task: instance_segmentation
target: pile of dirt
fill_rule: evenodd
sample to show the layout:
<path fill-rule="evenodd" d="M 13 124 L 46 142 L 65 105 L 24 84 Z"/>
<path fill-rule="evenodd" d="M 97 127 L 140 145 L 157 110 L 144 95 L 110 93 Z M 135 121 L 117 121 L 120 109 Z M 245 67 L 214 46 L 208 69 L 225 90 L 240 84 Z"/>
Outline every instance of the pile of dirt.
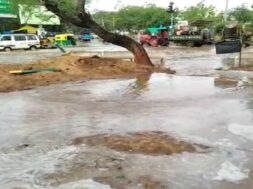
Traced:
<path fill-rule="evenodd" d="M 139 133 L 131 133 L 127 135 L 123 136 L 119 135 L 115 135 L 103 134 L 91 136 L 77 138 L 72 141 L 74 145 L 86 144 L 90 146 L 104 146 L 108 148 L 113 149 L 117 151 L 120 151 L 132 153 L 138 153 L 150 155 L 171 155 L 176 153 L 189 152 L 196 152 L 198 148 L 209 148 L 204 146 L 188 143 L 185 141 L 179 140 L 170 136 L 166 135 L 165 133 L 159 132 L 141 132 Z"/>
<path fill-rule="evenodd" d="M 235 67 L 231 68 L 231 70 L 244 71 L 253 71 L 253 66 L 251 65 L 247 65 L 249 66 Z"/>
<path fill-rule="evenodd" d="M 236 80 L 231 79 L 227 78 L 224 78 L 220 77 L 222 78 L 215 78 L 214 83 L 214 84 L 216 87 L 225 88 L 225 89 L 228 88 L 233 88 L 237 86 L 238 85 L 238 81 Z"/>
<path fill-rule="evenodd" d="M 86 80 L 93 79 L 124 78 L 128 78 L 135 77 L 136 73 L 136 64 L 132 62 L 118 59 L 105 58 L 101 59 L 99 57 L 87 58 L 76 56 L 62 56 L 53 59 L 43 60 L 28 64 L 8 65 L 0 65 L 0 92 L 9 92 L 19 90 L 23 90 L 32 88 L 36 86 L 45 86 L 51 84 L 61 83 L 71 81 Z M 48 72 L 28 74 L 17 74 L 19 75 L 10 74 L 9 71 L 14 70 L 23 70 L 40 69 L 43 68 L 55 68 L 61 72 Z"/>
<path fill-rule="evenodd" d="M 94 178 L 95 181 L 108 185 L 114 188 L 127 189 L 132 188 L 136 188 L 134 187 L 139 186 L 139 188 L 146 189 L 169 189 L 169 188 L 160 182 L 153 179 L 149 176 L 142 176 L 138 178 L 134 179 L 127 178 L 125 175 L 120 175 L 122 176 L 114 177 L 110 177 L 112 176 Z"/>

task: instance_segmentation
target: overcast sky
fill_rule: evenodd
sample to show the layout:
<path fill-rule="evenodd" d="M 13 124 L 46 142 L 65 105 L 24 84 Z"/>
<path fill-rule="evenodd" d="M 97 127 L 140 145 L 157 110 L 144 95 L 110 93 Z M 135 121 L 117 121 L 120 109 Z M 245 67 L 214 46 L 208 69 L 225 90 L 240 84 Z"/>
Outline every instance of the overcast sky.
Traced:
<path fill-rule="evenodd" d="M 173 1 L 173 0 L 93 0 L 93 2 L 91 5 L 91 9 L 106 10 L 115 10 L 115 8 L 118 8 L 127 5 L 137 5 L 141 6 L 146 4 L 147 3 L 152 3 L 157 5 L 161 7 L 167 7 L 169 3 L 169 2 Z M 185 7 L 195 5 L 201 1 L 202 0 L 174 0 L 174 3 L 175 3 L 175 7 L 177 7 L 181 9 Z M 208 5 L 214 5 L 219 10 L 224 10 L 225 8 L 226 0 L 205 0 L 204 2 Z M 242 5 L 244 3 L 251 5 L 253 4 L 253 0 L 229 0 L 229 8 L 234 8 L 234 7 Z"/>

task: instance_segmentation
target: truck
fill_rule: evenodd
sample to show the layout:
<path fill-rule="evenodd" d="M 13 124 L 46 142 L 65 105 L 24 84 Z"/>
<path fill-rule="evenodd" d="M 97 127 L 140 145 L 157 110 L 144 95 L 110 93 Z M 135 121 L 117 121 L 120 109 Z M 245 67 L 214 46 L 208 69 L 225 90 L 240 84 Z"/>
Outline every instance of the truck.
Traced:
<path fill-rule="evenodd" d="M 193 22 L 190 24 L 188 24 L 188 21 L 180 21 L 176 26 L 171 28 L 166 26 L 165 26 L 146 28 L 145 33 L 140 36 L 140 40 L 141 45 L 146 46 L 150 46 L 154 47 L 161 46 L 168 46 L 170 42 L 172 42 L 176 44 L 184 45 L 190 47 L 199 47 L 203 45 L 204 44 L 211 44 L 213 43 L 213 39 L 212 35 L 210 31 L 207 27 L 207 25 L 211 23 L 211 21 L 197 21 Z"/>
<path fill-rule="evenodd" d="M 169 41 L 173 42 L 176 44 L 184 45 L 190 47 L 199 47 L 203 45 L 204 44 L 209 44 L 213 42 L 212 37 L 210 30 L 206 27 L 203 27 L 210 23 L 210 21 L 197 21 L 193 22 L 190 24 L 188 24 L 188 21 L 180 21 L 174 28 L 170 30 Z"/>
<path fill-rule="evenodd" d="M 227 41 L 236 40 L 240 40 L 242 44 L 243 47 L 247 47 L 251 45 L 253 45 L 253 24 L 249 23 L 244 24 L 240 24 L 238 21 L 232 20 L 226 23 L 222 31 L 222 34 L 221 41 Z"/>
<path fill-rule="evenodd" d="M 158 27 L 154 27 L 146 28 L 145 32 L 144 33 L 140 35 L 139 41 L 141 45 L 146 46 L 158 47 L 159 46 L 167 46 L 169 45 L 168 32 L 168 28 L 165 26 L 162 26 Z"/>

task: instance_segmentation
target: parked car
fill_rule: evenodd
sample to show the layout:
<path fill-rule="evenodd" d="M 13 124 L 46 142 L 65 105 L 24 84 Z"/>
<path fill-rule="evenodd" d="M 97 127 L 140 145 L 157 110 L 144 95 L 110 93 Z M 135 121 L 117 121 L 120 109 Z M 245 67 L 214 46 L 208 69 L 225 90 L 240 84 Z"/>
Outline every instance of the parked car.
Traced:
<path fill-rule="evenodd" d="M 24 49 L 35 50 L 39 48 L 40 48 L 40 40 L 38 36 L 33 34 L 5 34 L 0 36 L 0 50 L 9 51 L 11 51 L 17 49 Z"/>

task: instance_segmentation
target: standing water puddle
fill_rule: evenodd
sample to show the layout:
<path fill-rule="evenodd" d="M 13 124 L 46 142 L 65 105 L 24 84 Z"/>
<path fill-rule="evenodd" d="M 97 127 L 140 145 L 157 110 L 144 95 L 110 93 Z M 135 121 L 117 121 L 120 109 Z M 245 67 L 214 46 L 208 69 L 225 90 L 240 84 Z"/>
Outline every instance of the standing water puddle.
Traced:
<path fill-rule="evenodd" d="M 225 88 L 219 85 L 215 86 L 214 78 L 205 77 L 193 77 L 171 76 L 163 74 L 155 74 L 150 77 L 140 77 L 136 80 L 112 80 L 94 81 L 74 83 L 44 87 L 28 91 L 0 94 L 0 188 L 7 189 L 50 189 L 73 188 L 106 189 L 112 188 L 125 189 L 153 188 L 186 189 L 204 188 L 215 189 L 249 189 L 253 184 L 252 176 L 253 164 L 252 156 L 253 152 L 253 139 L 246 134 L 253 130 L 253 108 L 252 91 L 249 87 L 246 93 L 244 88 Z M 170 136 L 180 141 L 184 141 L 190 150 L 182 150 L 179 154 L 167 153 L 159 153 L 155 155 L 143 151 L 143 146 L 151 148 L 157 142 L 165 146 L 168 140 L 165 136 Z M 190 144 L 197 144 L 201 147 L 209 146 L 212 150 L 206 150 L 202 153 L 188 153 L 195 150 Z M 122 145 L 129 144 L 128 138 L 135 147 L 122 150 L 103 144 Z M 95 139 L 91 143 L 82 141 L 77 145 L 72 145 L 74 139 L 91 139 L 92 135 L 98 138 L 99 145 Z M 125 151 L 137 150 L 137 153 L 129 153 Z"/>

